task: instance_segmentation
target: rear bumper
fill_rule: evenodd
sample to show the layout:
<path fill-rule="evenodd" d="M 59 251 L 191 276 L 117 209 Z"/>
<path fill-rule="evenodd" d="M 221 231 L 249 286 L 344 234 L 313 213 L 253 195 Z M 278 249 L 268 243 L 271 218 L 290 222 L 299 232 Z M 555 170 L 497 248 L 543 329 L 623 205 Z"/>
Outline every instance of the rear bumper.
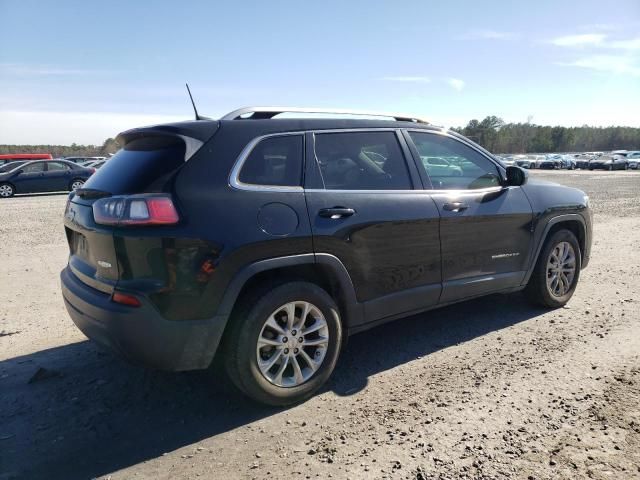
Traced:
<path fill-rule="evenodd" d="M 61 273 L 62 292 L 66 308 L 77 327 L 89 338 L 132 362 L 161 370 L 175 371 L 203 369 L 210 365 L 220 341 L 226 322 L 226 317 L 216 317 L 205 320 L 172 321 L 164 319 L 150 302 L 142 296 L 138 297 L 142 303 L 141 308 L 129 307 L 112 302 L 109 295 L 94 289 L 81 282 L 67 267 Z"/>

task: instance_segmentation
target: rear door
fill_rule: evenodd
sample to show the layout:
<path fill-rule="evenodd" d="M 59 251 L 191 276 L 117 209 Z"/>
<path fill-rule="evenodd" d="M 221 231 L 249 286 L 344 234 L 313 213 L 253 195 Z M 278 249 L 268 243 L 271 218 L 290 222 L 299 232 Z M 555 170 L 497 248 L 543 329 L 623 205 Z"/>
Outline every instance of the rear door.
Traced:
<path fill-rule="evenodd" d="M 532 242 L 532 208 L 521 187 L 503 187 L 502 172 L 493 160 L 455 137 L 437 132 L 409 131 L 407 136 L 419 170 L 428 188 L 441 216 L 440 235 L 442 249 L 443 303 L 520 285 L 525 273 Z M 433 169 L 430 165 L 433 157 L 440 157 L 451 166 L 447 169 Z"/>
<path fill-rule="evenodd" d="M 46 169 L 45 176 L 47 180 L 46 186 L 48 191 L 57 191 L 68 190 L 70 184 L 72 171 L 70 166 L 63 162 L 50 161 L 46 163 Z"/>
<path fill-rule="evenodd" d="M 430 196 L 420 189 L 420 180 L 415 165 L 406 162 L 409 152 L 400 132 L 392 129 L 378 130 L 319 131 L 308 134 L 305 191 L 312 231 L 315 252 L 334 255 L 344 264 L 354 285 L 358 301 L 364 304 L 364 323 L 430 306 L 438 302 L 441 286 L 439 219 L 438 210 Z"/>

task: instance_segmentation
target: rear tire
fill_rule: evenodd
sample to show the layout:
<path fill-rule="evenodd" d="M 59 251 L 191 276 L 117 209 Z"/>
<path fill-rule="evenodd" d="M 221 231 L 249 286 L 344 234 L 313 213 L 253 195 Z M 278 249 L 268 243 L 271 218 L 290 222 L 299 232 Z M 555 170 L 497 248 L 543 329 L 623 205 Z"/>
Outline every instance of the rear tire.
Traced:
<path fill-rule="evenodd" d="M 0 198 L 8 198 L 12 197 L 15 193 L 15 189 L 11 184 L 7 183 L 3 183 L 1 184 L 0 185 Z"/>
<path fill-rule="evenodd" d="M 286 283 L 269 290 L 264 289 L 242 298 L 241 303 L 230 319 L 229 331 L 226 335 L 223 348 L 225 368 L 230 380 L 244 393 L 255 401 L 272 406 L 283 406 L 302 402 L 318 391 L 331 375 L 336 364 L 342 343 L 342 328 L 338 309 L 334 301 L 324 290 L 313 283 L 295 281 Z M 294 320 L 289 324 L 289 315 L 291 311 L 296 312 L 290 317 Z"/>
<path fill-rule="evenodd" d="M 83 179 L 73 179 L 69 185 L 69 191 L 74 191 L 80 188 L 82 188 L 85 182 Z"/>
<path fill-rule="evenodd" d="M 579 244 L 575 236 L 571 231 L 563 229 L 555 232 L 546 240 L 537 260 L 535 268 L 525 289 L 525 294 L 532 303 L 551 308 L 558 308 L 564 306 L 573 295 L 579 279 L 581 267 L 581 253 Z"/>

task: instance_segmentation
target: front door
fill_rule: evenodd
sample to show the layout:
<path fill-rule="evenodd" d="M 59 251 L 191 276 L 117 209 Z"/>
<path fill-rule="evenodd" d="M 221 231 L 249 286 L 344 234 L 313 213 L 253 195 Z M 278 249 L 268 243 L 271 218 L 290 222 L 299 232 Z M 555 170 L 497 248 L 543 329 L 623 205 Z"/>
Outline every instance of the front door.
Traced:
<path fill-rule="evenodd" d="M 16 186 L 17 193 L 26 193 L 46 191 L 47 180 L 45 176 L 46 167 L 44 162 L 29 162 L 22 166 L 21 171 L 17 176 L 11 179 L 11 180 Z"/>
<path fill-rule="evenodd" d="M 409 131 L 410 144 L 425 183 L 431 185 L 432 196 L 441 216 L 440 233 L 441 237 L 443 289 L 441 304 L 494 291 L 502 290 L 520 285 L 524 277 L 532 241 L 532 208 L 521 187 L 503 187 L 503 174 L 494 161 L 453 136 L 437 133 Z"/>
<path fill-rule="evenodd" d="M 312 230 L 315 253 L 333 254 L 344 264 L 355 288 L 357 300 L 364 305 L 364 323 L 403 313 L 419 310 L 437 303 L 441 288 L 441 277 L 438 209 L 430 196 L 419 187 L 420 180 L 415 165 L 406 163 L 407 147 L 398 131 L 390 130 L 318 132 L 308 135 L 305 192 Z"/>

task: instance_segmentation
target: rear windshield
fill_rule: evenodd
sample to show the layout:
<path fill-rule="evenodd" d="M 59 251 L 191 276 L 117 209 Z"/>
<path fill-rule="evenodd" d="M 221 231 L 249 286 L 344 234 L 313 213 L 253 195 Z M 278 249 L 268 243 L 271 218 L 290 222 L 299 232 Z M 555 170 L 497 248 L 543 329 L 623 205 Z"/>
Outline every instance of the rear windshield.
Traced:
<path fill-rule="evenodd" d="M 84 188 L 104 191 L 114 194 L 128 194 L 163 191 L 172 174 L 184 163 L 185 153 L 185 144 L 181 139 L 173 137 L 148 137 L 131 141 L 91 176 L 89 180 L 85 183 Z"/>

